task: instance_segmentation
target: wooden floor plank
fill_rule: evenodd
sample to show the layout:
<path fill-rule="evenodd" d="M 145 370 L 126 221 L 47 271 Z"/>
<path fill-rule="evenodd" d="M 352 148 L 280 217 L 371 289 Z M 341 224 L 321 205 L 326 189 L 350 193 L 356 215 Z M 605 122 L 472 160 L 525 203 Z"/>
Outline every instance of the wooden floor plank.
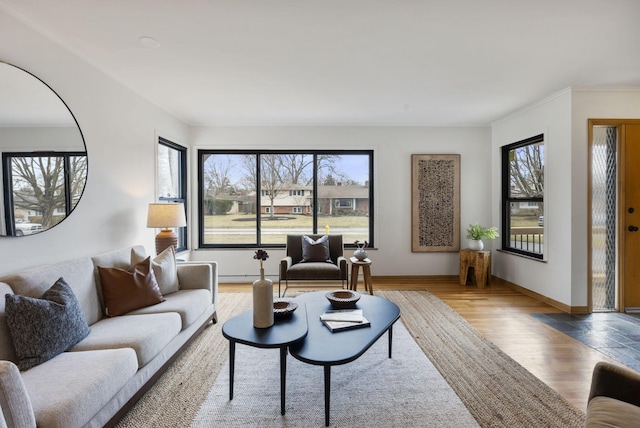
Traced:
<path fill-rule="evenodd" d="M 590 386 L 592 370 L 597 361 L 614 361 L 603 354 L 535 319 L 531 314 L 538 313 L 558 313 L 560 310 L 510 288 L 499 281 L 493 281 L 491 285 L 483 289 L 479 289 L 472 285 L 461 286 L 454 277 L 421 278 L 411 277 L 373 277 L 374 290 L 427 290 L 442 300 L 474 326 L 476 330 L 541 380 L 554 389 L 579 409 L 585 410 Z M 220 284 L 219 292 L 230 292 L 251 291 L 251 284 L 237 284 Z"/>

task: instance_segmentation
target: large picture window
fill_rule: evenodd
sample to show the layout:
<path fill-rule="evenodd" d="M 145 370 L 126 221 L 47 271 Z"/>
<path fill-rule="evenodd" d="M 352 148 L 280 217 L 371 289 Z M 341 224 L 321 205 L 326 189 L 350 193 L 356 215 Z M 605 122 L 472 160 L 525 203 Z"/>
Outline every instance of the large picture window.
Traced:
<path fill-rule="evenodd" d="M 368 150 L 326 151 L 242 151 L 200 150 L 198 154 L 199 162 L 199 210 L 200 220 L 199 247 L 230 247 L 285 246 L 287 234 L 298 233 L 302 234 L 323 233 L 342 234 L 345 245 L 351 245 L 357 240 L 373 244 L 373 152 Z"/>
<path fill-rule="evenodd" d="M 86 152 L 29 152 L 25 153 L 3 153 L 5 221 L 6 234 L 10 236 L 21 236 L 37 233 L 51 228 L 68 216 L 75 207 L 83 192 L 87 168 L 87 159 Z"/>
<path fill-rule="evenodd" d="M 160 137 L 158 141 L 157 168 L 157 178 L 158 200 L 162 202 L 174 202 L 183 203 L 186 210 L 187 204 L 187 165 L 186 148 Z M 173 229 L 178 236 L 177 251 L 183 251 L 187 249 L 187 226 Z"/>
<path fill-rule="evenodd" d="M 543 134 L 502 147 L 502 203 L 503 207 L 502 240 L 502 249 L 508 251 L 542 259 L 544 254 L 544 137 Z"/>

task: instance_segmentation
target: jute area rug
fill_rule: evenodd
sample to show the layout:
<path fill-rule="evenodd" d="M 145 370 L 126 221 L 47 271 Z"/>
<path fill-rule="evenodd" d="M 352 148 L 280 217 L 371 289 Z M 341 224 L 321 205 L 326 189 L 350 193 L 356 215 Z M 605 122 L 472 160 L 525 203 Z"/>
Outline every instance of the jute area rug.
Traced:
<path fill-rule="evenodd" d="M 440 300 L 426 291 L 380 291 L 375 294 L 395 302 L 401 309 L 401 320 L 407 331 L 455 392 L 481 427 L 581 427 L 584 423 L 584 413 L 568 404 L 562 397 L 476 332 L 466 321 Z M 118 426 L 122 428 L 137 427 L 187 427 L 198 417 L 198 413 L 219 375 L 224 376 L 223 370 L 228 356 L 228 343 L 221 333 L 221 324 L 234 315 L 251 308 L 250 293 L 220 293 L 219 324 L 208 327 L 180 357 L 156 384 L 121 421 Z M 430 393 L 429 384 L 419 384 L 420 394 L 424 397 Z M 362 392 L 362 397 L 381 402 L 385 399 Z M 412 412 L 411 405 L 397 407 L 397 413 Z M 236 378 L 236 393 L 238 393 L 242 381 Z M 287 417 L 296 410 L 287 405 Z M 371 420 L 366 426 L 382 426 Z M 400 349 L 394 346 L 394 361 Z M 427 420 L 415 426 L 430 426 Z M 311 426 L 319 425 L 312 419 Z M 386 343 L 386 335 L 381 340 Z M 319 413 L 321 421 L 324 413 Z M 292 357 L 287 360 L 292 364 Z"/>

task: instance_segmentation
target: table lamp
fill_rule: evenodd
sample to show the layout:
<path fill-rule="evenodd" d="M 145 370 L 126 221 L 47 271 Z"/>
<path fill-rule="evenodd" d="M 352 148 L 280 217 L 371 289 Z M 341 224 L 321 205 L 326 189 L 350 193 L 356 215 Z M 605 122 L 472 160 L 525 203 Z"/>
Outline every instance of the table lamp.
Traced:
<path fill-rule="evenodd" d="M 186 219 L 184 205 L 183 203 L 153 203 L 149 205 L 147 223 L 147 228 L 159 228 L 163 229 L 156 235 L 155 243 L 156 247 L 156 253 L 159 254 L 170 246 L 177 248 L 177 235 L 169 228 L 176 227 L 182 227 L 186 226 Z"/>

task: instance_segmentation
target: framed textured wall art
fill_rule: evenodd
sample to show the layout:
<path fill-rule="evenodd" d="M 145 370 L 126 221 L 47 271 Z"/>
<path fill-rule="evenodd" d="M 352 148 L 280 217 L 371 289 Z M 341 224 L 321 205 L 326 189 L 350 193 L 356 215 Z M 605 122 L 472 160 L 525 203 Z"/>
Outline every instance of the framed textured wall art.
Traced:
<path fill-rule="evenodd" d="M 450 252 L 459 251 L 460 247 L 460 154 L 413 154 L 411 159 L 412 185 L 412 252 Z"/>

